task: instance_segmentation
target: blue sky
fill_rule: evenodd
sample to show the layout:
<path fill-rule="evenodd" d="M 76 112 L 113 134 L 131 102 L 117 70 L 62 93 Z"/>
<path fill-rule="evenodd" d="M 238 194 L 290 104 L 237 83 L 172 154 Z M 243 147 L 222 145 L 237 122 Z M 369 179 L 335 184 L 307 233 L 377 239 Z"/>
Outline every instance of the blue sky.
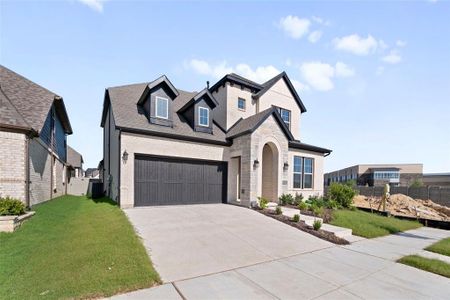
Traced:
<path fill-rule="evenodd" d="M 105 87 L 150 81 L 165 73 L 178 88 L 188 90 L 202 90 L 207 80 L 213 82 L 226 73 L 232 71 L 260 82 L 285 69 L 293 81 L 308 111 L 301 117 L 301 141 L 333 149 L 332 155 L 326 158 L 326 171 L 360 163 L 423 163 L 425 172 L 449 172 L 450 166 L 450 2 L 439 1 L 395 2 L 244 2 L 168 2 L 75 0 L 61 1 L 0 1 L 0 60 L 2 64 L 64 97 L 74 132 L 68 139 L 70 145 L 82 153 L 87 167 L 96 166 L 102 157 L 102 132 L 100 121 Z"/>

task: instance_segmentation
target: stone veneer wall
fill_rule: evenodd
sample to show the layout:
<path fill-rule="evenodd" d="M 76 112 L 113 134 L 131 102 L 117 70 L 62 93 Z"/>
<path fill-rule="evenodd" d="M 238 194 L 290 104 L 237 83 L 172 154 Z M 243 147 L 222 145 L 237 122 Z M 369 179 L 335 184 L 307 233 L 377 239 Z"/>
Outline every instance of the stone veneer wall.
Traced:
<path fill-rule="evenodd" d="M 0 196 L 3 197 L 8 196 L 25 201 L 25 148 L 26 138 L 25 134 L 2 131 L 0 131 Z"/>

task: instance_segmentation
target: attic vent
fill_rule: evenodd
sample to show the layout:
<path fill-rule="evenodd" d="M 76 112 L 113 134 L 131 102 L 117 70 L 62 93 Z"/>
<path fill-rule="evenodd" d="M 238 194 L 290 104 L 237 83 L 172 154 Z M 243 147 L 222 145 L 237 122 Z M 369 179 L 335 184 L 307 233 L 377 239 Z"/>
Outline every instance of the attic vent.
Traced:
<path fill-rule="evenodd" d="M 208 81 L 206 81 L 207 86 L 208 90 L 210 86 L 210 82 Z"/>

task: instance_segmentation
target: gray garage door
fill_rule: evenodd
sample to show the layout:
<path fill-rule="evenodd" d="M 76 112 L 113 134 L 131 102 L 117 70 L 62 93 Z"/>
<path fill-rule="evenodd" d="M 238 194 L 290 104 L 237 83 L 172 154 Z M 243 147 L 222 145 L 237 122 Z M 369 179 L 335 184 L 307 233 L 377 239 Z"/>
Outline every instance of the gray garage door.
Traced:
<path fill-rule="evenodd" d="M 135 183 L 135 206 L 171 205 L 180 204 L 223 203 L 226 201 L 226 180 L 227 164 L 224 162 L 215 162 L 199 160 L 171 158 L 167 157 L 141 156 L 137 155 L 135 158 L 135 169 L 134 173 Z"/>

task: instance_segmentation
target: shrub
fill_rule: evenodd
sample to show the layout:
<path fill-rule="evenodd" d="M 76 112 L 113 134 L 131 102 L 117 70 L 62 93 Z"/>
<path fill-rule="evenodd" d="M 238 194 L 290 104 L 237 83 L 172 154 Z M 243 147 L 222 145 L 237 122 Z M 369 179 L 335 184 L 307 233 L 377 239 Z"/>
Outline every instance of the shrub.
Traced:
<path fill-rule="evenodd" d="M 326 203 L 326 207 L 330 209 L 334 209 L 334 210 L 339 208 L 339 203 L 338 205 L 337 201 L 333 200 L 328 200 Z"/>
<path fill-rule="evenodd" d="M 301 194 L 296 193 L 294 198 L 294 202 L 293 204 L 297 206 L 301 203 L 303 202 L 303 198 L 304 198 L 302 194 L 300 193 Z"/>
<path fill-rule="evenodd" d="M 327 195 L 329 200 L 332 200 L 337 202 L 337 203 L 340 207 L 349 208 L 351 207 L 353 202 L 353 198 L 356 194 L 356 191 L 350 186 L 344 184 L 336 183 L 332 183 L 329 188 L 328 193 Z"/>
<path fill-rule="evenodd" d="M 277 215 L 281 215 L 282 214 L 282 210 L 280 206 L 277 206 L 275 212 Z"/>
<path fill-rule="evenodd" d="M 0 198 L 0 215 L 20 215 L 25 213 L 25 207 L 23 203 L 19 200 L 8 197 L 4 198 Z"/>
<path fill-rule="evenodd" d="M 293 217 L 292 221 L 295 222 L 299 222 L 300 220 L 300 215 L 299 214 L 295 214 Z"/>
<path fill-rule="evenodd" d="M 410 188 L 419 188 L 423 186 L 423 182 L 421 180 L 417 179 L 416 179 L 411 183 Z"/>
<path fill-rule="evenodd" d="M 321 228 L 322 222 L 319 220 L 315 220 L 313 223 L 313 229 L 317 231 L 318 230 Z"/>
<path fill-rule="evenodd" d="M 324 211 L 323 207 L 319 207 L 315 206 L 312 210 L 312 211 L 314 215 L 319 217 L 323 215 Z"/>
<path fill-rule="evenodd" d="M 279 200 L 281 204 L 281 205 L 292 204 L 293 204 L 294 200 L 293 196 L 290 194 L 282 194 L 279 198 Z"/>
<path fill-rule="evenodd" d="M 313 205 L 317 207 L 324 207 L 325 205 L 325 199 L 323 197 L 315 196 L 310 196 L 307 201 L 311 205 Z"/>
<path fill-rule="evenodd" d="M 259 201 L 259 206 L 262 210 L 263 209 L 267 208 L 267 205 L 269 201 L 266 199 L 262 197 L 258 197 Z"/>
<path fill-rule="evenodd" d="M 302 203 L 301 201 L 298 205 L 299 210 L 304 211 L 308 209 L 308 207 L 307 203 L 306 203 L 302 201 Z"/>

